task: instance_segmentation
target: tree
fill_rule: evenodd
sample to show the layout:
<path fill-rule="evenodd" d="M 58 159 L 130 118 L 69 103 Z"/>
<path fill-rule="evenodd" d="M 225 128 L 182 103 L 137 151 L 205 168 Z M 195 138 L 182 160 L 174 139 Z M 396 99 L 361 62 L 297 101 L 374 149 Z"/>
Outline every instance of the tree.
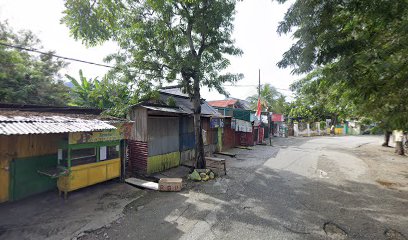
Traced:
<path fill-rule="evenodd" d="M 100 104 L 100 101 L 92 101 L 91 96 L 95 88 L 95 84 L 99 86 L 99 83 L 97 79 L 89 79 L 89 80 L 85 77 L 84 76 L 82 70 L 79 70 L 79 78 L 78 80 L 71 76 L 67 74 L 65 75 L 68 79 L 73 85 L 72 90 L 71 88 L 72 95 L 72 99 L 70 103 L 73 105 L 77 106 L 92 107 L 96 107 L 105 108 L 102 104 L 104 103 Z"/>
<path fill-rule="evenodd" d="M 65 86 L 58 72 L 67 65 L 63 61 L 54 59 L 51 55 L 43 55 L 35 56 L 24 50 L 10 47 L 9 45 L 15 45 L 25 48 L 40 48 L 40 41 L 31 31 L 21 31 L 17 33 L 12 30 L 6 22 L 0 22 L 0 102 L 30 104 L 63 105 L 69 100 L 69 94 L 68 87 Z"/>
<path fill-rule="evenodd" d="M 297 0 L 288 11 L 277 29 L 280 34 L 287 34 L 293 31 L 293 36 L 298 40 L 288 51 L 284 53 L 283 58 L 277 65 L 281 67 L 294 67 L 293 73 L 306 73 L 319 68 L 319 72 L 312 81 L 319 81 L 323 79 L 330 86 L 340 87 L 341 93 L 337 95 L 340 101 L 352 103 L 357 114 L 367 116 L 380 123 L 384 130 L 388 131 L 392 129 L 408 129 L 408 65 L 404 57 L 408 52 L 406 46 L 408 42 L 408 5 L 406 0 L 398 0 L 391 2 L 383 0 L 363 1 L 359 0 L 307 1 Z"/>
<path fill-rule="evenodd" d="M 196 149 L 196 167 L 205 168 L 205 162 L 201 126 L 201 105 L 200 86 L 207 86 L 225 94 L 223 83 L 236 81 L 243 76 L 239 74 L 221 73 L 231 64 L 225 55 L 239 55 L 243 52 L 235 46 L 231 36 L 233 29 L 233 23 L 236 0 L 205 0 L 201 1 L 193 0 L 146 0 L 142 1 L 122 0 L 66 0 L 65 5 L 66 9 L 62 21 L 69 27 L 74 38 L 81 39 L 86 45 L 94 45 L 110 40 L 117 42 L 121 50 L 117 53 L 107 57 L 107 61 L 114 61 L 116 65 L 115 71 L 121 73 L 130 81 L 135 81 L 139 84 L 149 85 L 153 82 L 159 83 L 176 81 L 182 86 L 182 90 L 190 96 L 194 107 L 194 118 Z"/>
<path fill-rule="evenodd" d="M 93 107 L 96 108 L 105 109 L 104 114 L 119 117 L 125 117 L 129 106 L 137 103 L 141 95 L 140 92 L 132 90 L 131 86 L 121 81 L 114 81 L 109 74 L 104 76 L 101 81 L 97 78 L 93 79 L 87 79 L 83 74 L 82 69 L 79 72 L 79 78 L 77 79 L 69 75 L 65 75 L 73 84 L 73 88 L 71 89 L 72 97 L 70 104 L 77 106 Z"/>
<path fill-rule="evenodd" d="M 277 89 L 269 84 L 266 84 L 261 86 L 260 97 L 262 109 L 265 110 L 269 112 L 280 113 L 284 113 L 286 109 L 287 105 L 286 100 L 284 95 L 280 93 Z M 249 101 L 253 110 L 257 110 L 258 97 L 258 93 L 247 98 L 247 101 Z"/>
<path fill-rule="evenodd" d="M 295 92 L 295 96 L 296 100 L 294 105 L 292 106 L 290 116 L 293 118 L 299 118 L 306 119 L 309 121 L 322 121 L 331 117 L 333 125 L 337 123 L 338 118 L 347 119 L 345 118 L 355 117 L 355 112 L 354 105 L 347 100 L 347 91 L 343 88 L 341 83 L 337 82 L 332 83 L 324 77 L 322 69 L 318 68 L 303 78 L 293 83 L 290 87 L 293 92 Z"/>

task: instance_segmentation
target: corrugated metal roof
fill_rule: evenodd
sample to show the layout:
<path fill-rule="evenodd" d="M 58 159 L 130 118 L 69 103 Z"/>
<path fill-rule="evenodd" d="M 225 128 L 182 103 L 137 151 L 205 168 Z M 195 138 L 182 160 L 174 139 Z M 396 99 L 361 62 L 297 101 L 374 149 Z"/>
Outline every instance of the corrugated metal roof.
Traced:
<path fill-rule="evenodd" d="M 51 117 L 50 116 L 44 117 L 32 117 L 12 116 L 14 117 L 2 116 L 0 114 L 0 135 L 12 135 L 35 134 L 60 133 L 75 132 L 83 132 L 116 129 L 113 125 L 111 125 L 104 121 L 98 120 L 88 120 L 77 118 L 72 118 L 59 116 Z"/>
<path fill-rule="evenodd" d="M 176 87 L 174 88 L 170 88 L 160 89 L 159 92 L 166 93 L 179 96 L 185 97 L 189 97 L 188 94 L 182 92 L 180 88 Z"/>
<path fill-rule="evenodd" d="M 208 101 L 209 104 L 214 107 L 228 108 L 232 107 L 232 105 L 236 104 L 236 108 L 247 110 L 251 110 L 250 102 L 247 102 L 249 101 L 233 98 L 227 98 L 229 99 L 222 100 L 218 100 Z"/>
<path fill-rule="evenodd" d="M 143 107 L 151 110 L 165 112 L 176 113 L 187 114 L 186 112 L 181 109 L 166 107 L 151 106 L 145 105 L 140 105 Z"/>
<path fill-rule="evenodd" d="M 180 97 L 163 94 L 160 94 L 160 98 L 163 102 L 167 102 L 168 100 L 167 99 L 171 97 L 175 100 L 177 106 L 181 109 L 186 113 L 189 114 L 193 114 L 193 104 L 190 100 L 189 98 Z M 201 114 L 205 116 L 213 116 L 222 117 L 223 115 L 219 113 L 216 109 L 211 106 L 205 101 L 201 104 Z"/>
<path fill-rule="evenodd" d="M 229 107 L 230 105 L 234 105 L 239 100 L 235 99 L 227 99 L 225 100 L 220 100 L 208 101 L 209 105 L 213 106 L 214 107 Z"/>

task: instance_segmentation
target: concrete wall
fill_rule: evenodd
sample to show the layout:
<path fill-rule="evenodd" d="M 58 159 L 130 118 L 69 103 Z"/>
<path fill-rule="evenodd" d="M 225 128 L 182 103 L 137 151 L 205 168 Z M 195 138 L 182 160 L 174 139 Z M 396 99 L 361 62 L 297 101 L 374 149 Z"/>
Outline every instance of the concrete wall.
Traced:
<path fill-rule="evenodd" d="M 301 122 L 297 123 L 294 123 L 294 127 L 293 128 L 294 132 L 294 136 L 317 136 L 325 134 L 324 133 L 324 129 L 323 131 L 320 127 L 320 122 L 308 123 Z"/>

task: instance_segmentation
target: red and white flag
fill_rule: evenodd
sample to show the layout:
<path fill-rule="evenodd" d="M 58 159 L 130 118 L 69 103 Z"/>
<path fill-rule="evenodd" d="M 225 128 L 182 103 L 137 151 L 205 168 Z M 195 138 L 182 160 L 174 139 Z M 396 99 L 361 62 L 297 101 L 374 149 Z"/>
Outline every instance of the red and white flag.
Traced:
<path fill-rule="evenodd" d="M 259 121 L 261 117 L 261 105 L 260 96 L 258 99 L 257 107 L 256 116 L 258 119 Z"/>

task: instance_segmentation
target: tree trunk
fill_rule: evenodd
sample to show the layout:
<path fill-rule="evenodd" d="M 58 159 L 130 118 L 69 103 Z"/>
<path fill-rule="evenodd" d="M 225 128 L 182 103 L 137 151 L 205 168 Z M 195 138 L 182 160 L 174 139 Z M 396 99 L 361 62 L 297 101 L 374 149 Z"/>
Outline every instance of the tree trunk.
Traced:
<path fill-rule="evenodd" d="M 387 147 L 389 147 L 389 143 L 390 137 L 392 133 L 393 132 L 387 131 L 385 131 L 384 134 L 384 144 L 383 142 L 382 146 Z"/>
<path fill-rule="evenodd" d="M 403 142 L 401 141 L 396 141 L 396 145 L 395 152 L 396 153 L 399 155 L 404 155 L 404 153 Z"/>
<path fill-rule="evenodd" d="M 206 168 L 206 163 L 204 153 L 204 148 L 202 132 L 201 119 L 201 98 L 200 93 L 199 80 L 197 76 L 195 79 L 194 77 L 193 102 L 193 106 L 194 118 L 195 140 L 195 154 L 196 168 L 201 169 Z"/>

